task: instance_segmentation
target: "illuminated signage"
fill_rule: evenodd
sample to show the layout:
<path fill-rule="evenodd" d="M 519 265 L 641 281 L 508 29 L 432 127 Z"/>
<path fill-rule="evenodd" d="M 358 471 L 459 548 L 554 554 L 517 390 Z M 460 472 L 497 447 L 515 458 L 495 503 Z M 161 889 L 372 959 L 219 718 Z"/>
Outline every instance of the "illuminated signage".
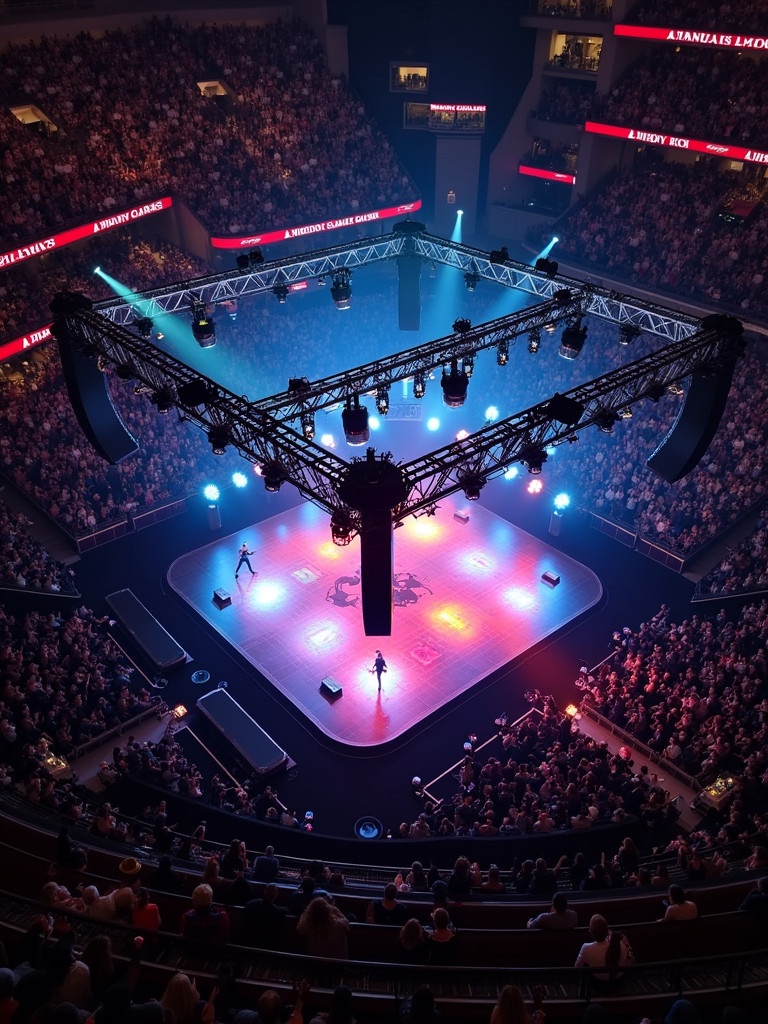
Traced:
<path fill-rule="evenodd" d="M 472 104 L 450 104 L 430 103 L 429 108 L 431 112 L 476 113 L 485 113 L 487 109 L 486 105 L 482 104 L 470 105 Z"/>
<path fill-rule="evenodd" d="M 757 36 L 684 29 L 663 28 L 629 25 L 614 25 L 614 32 L 616 36 L 631 38 L 648 39 L 679 44 L 686 44 L 719 48 L 727 48 L 757 50 L 768 50 L 768 36 Z"/>
<path fill-rule="evenodd" d="M 420 209 L 422 204 L 420 198 L 412 202 L 368 212 L 322 221 L 312 224 L 273 230 L 258 234 L 253 234 L 241 237 L 210 237 L 211 245 L 216 248 L 231 249 L 280 242 L 310 235 L 322 233 L 412 213 Z"/>
<path fill-rule="evenodd" d="M 576 179 L 575 175 L 571 174 L 553 171 L 548 169 L 521 164 L 518 168 L 520 174 L 573 185 Z"/>
<path fill-rule="evenodd" d="M 48 237 L 0 254 L 0 269 L 5 269 L 32 257 L 35 257 L 70 244 L 81 239 L 120 227 L 168 208 L 172 205 L 172 200 L 169 196 L 144 204 L 138 205 L 129 209 Z"/>
<path fill-rule="evenodd" d="M 0 361 L 9 358 L 52 338 L 51 325 L 49 324 L 4 344 L 0 344 Z"/>
<path fill-rule="evenodd" d="M 642 143 L 703 153 L 753 163 L 768 165 L 768 152 L 735 145 L 716 143 L 676 136 L 669 134 L 586 121 L 583 129 L 588 132 Z"/>

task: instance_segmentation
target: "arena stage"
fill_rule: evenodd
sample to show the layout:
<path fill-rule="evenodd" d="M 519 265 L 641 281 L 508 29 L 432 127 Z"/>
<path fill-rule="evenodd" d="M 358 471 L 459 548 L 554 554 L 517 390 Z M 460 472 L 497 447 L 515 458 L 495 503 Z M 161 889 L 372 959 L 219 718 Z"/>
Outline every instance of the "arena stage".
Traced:
<path fill-rule="evenodd" d="M 444 500 L 435 516 L 408 519 L 395 532 L 395 586 L 392 636 L 376 639 L 364 635 L 360 602 L 358 540 L 342 548 L 331 542 L 328 515 L 308 502 L 181 556 L 168 568 L 169 585 L 322 732 L 340 743 L 360 747 L 375 746 L 396 738 L 596 604 L 603 593 L 599 579 L 590 569 L 476 504 L 455 497 Z M 233 578 L 239 546 L 245 541 L 252 552 L 253 577 L 244 566 L 238 579 Z M 380 693 L 372 669 L 376 647 L 381 649 L 387 664 Z M 220 608 L 213 597 L 217 589 L 230 594 L 232 603 Z M 321 683 L 327 678 L 342 687 L 335 697 Z M 554 586 L 541 579 L 545 571 L 561 578 Z M 454 518 L 454 512 L 470 514 L 466 523 Z"/>

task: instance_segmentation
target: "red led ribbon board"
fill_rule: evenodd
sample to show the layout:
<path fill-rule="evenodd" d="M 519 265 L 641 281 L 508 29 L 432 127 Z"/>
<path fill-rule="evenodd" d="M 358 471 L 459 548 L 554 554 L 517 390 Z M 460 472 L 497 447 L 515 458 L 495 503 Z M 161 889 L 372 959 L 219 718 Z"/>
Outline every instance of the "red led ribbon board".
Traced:
<path fill-rule="evenodd" d="M 8 268 L 26 260 L 65 246 L 82 239 L 132 223 L 146 216 L 157 213 L 172 206 L 172 197 L 165 197 L 145 204 L 141 204 L 108 216 L 24 245 L 0 254 L 0 270 Z"/>
<path fill-rule="evenodd" d="M 240 237 L 210 237 L 211 245 L 216 248 L 227 249 L 237 249 L 274 243 L 373 222 L 399 216 L 406 216 L 419 210 L 422 204 L 420 198 L 409 203 L 317 222 L 313 224 L 277 229 Z"/>
<path fill-rule="evenodd" d="M 584 125 L 584 131 L 640 143 L 692 151 L 754 163 L 768 165 L 768 151 L 762 151 L 731 144 L 710 142 L 671 135 L 665 133 L 588 121 Z"/>

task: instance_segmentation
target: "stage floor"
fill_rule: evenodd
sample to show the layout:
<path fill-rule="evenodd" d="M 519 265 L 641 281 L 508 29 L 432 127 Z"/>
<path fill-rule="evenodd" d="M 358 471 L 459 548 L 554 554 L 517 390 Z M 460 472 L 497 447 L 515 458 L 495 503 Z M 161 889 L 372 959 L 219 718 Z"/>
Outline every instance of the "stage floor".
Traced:
<path fill-rule="evenodd" d="M 379 639 L 364 635 L 359 593 L 359 541 L 341 549 L 331 543 L 328 514 L 307 502 L 232 536 L 222 537 L 177 559 L 168 569 L 168 584 L 329 738 L 356 747 L 376 746 L 398 737 L 597 603 L 603 591 L 599 579 L 590 569 L 483 508 L 463 499 L 447 498 L 435 516 L 408 520 L 395 531 L 395 601 L 392 636 Z M 245 541 L 253 552 L 254 577 L 244 568 L 235 580 L 238 547 Z M 378 647 L 389 666 L 378 693 L 376 676 L 370 670 Z M 343 695 L 330 700 L 320 687 L 325 676 L 341 683 Z M 213 601 L 213 591 L 227 590 L 233 603 L 221 609 Z M 545 570 L 560 576 L 560 584 L 551 588 L 541 579 Z M 454 520 L 453 511 L 468 511 L 469 522 Z"/>

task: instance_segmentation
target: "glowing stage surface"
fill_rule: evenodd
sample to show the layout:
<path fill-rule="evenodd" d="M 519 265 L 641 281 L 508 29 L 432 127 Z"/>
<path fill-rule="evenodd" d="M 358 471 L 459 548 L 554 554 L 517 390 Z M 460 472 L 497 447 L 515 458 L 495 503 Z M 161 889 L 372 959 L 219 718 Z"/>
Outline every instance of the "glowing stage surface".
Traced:
<path fill-rule="evenodd" d="M 223 537 L 176 560 L 167 572 L 170 586 L 327 736 L 351 746 L 375 746 L 402 734 L 597 603 L 603 588 L 592 570 L 479 506 L 449 497 L 434 516 L 409 519 L 395 531 L 395 582 L 392 636 L 379 639 L 364 636 L 359 583 L 359 541 L 341 549 L 331 542 L 328 515 L 307 502 L 232 536 Z M 238 548 L 245 541 L 252 552 L 253 577 L 244 566 L 237 581 L 234 577 Z M 377 647 L 388 663 L 380 694 L 372 668 Z M 219 609 L 212 597 L 218 588 L 230 593 L 232 604 Z M 320 686 L 327 676 L 342 686 L 342 695 L 334 697 Z M 541 579 L 546 571 L 560 577 L 560 584 L 551 587 Z M 467 523 L 454 519 L 454 512 L 469 512 Z"/>

